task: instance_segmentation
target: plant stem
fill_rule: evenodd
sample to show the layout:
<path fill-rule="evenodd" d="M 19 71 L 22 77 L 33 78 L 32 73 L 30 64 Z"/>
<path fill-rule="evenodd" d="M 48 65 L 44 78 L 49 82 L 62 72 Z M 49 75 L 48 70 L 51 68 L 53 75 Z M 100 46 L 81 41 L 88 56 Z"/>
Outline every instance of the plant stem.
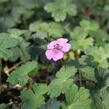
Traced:
<path fill-rule="evenodd" d="M 13 66 L 14 67 L 8 68 L 7 65 L 4 69 L 4 73 L 8 75 L 9 77 L 9 73 L 17 67 L 23 63 L 21 62 L 18 63 Z"/>

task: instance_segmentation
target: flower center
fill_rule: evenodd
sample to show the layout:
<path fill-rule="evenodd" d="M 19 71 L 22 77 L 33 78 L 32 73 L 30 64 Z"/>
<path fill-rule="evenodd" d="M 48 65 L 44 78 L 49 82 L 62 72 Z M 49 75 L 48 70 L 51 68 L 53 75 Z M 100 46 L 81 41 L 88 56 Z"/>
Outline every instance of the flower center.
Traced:
<path fill-rule="evenodd" d="M 57 44 L 55 45 L 54 46 L 54 50 L 61 50 L 62 48 L 63 47 L 58 44 Z"/>

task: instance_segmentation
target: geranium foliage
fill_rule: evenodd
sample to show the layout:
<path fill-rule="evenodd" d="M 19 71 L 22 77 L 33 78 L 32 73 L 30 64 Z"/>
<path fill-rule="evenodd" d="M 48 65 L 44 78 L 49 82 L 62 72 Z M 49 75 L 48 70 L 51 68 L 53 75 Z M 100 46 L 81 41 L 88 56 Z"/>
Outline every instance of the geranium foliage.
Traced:
<path fill-rule="evenodd" d="M 109 109 L 109 0 L 0 0 L 0 109 Z"/>

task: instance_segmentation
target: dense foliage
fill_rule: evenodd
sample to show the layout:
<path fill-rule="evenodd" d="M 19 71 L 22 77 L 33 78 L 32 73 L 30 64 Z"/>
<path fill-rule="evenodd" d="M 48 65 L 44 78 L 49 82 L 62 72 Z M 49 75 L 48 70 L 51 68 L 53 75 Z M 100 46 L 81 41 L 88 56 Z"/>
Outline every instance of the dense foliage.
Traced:
<path fill-rule="evenodd" d="M 109 109 L 109 44 L 109 0 L 0 0 L 0 109 Z M 63 59 L 58 61 L 48 60 L 45 55 L 45 51 L 47 50 L 47 44 L 52 41 L 62 37 L 67 38 L 72 46 L 70 52 L 66 54 Z"/>

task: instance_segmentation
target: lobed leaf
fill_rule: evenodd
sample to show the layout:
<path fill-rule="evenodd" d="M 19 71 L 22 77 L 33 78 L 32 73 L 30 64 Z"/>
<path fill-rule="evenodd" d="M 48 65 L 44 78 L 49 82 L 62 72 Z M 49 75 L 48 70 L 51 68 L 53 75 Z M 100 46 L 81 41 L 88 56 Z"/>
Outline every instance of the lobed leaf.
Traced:
<path fill-rule="evenodd" d="M 56 22 L 63 21 L 66 19 L 67 15 L 67 14 L 71 16 L 75 16 L 77 12 L 76 7 L 76 6 L 73 2 L 72 0 L 63 0 L 63 2 L 57 0 L 57 1 L 46 4 L 44 8 L 46 11 L 51 13 L 53 18 L 54 18 Z M 57 5 L 61 4 L 60 5 L 60 6 Z"/>
<path fill-rule="evenodd" d="M 77 71 L 75 67 L 72 67 L 64 66 L 57 72 L 56 76 L 57 78 L 53 80 L 52 81 L 49 85 L 49 89 L 48 93 L 49 93 L 51 97 L 56 97 L 60 95 L 60 94 L 66 92 L 64 91 L 68 89 L 66 88 L 69 88 L 72 83 L 73 85 L 73 79 L 71 79 L 72 76 L 73 78 L 76 72 Z"/>
<path fill-rule="evenodd" d="M 17 68 L 13 71 L 11 73 L 7 80 L 7 82 L 10 82 L 12 84 L 17 84 L 24 85 L 28 82 L 29 78 L 28 74 L 35 70 L 36 72 L 37 70 L 37 63 L 34 61 L 29 61 L 31 62 L 27 62 L 23 64 L 19 67 Z"/>

